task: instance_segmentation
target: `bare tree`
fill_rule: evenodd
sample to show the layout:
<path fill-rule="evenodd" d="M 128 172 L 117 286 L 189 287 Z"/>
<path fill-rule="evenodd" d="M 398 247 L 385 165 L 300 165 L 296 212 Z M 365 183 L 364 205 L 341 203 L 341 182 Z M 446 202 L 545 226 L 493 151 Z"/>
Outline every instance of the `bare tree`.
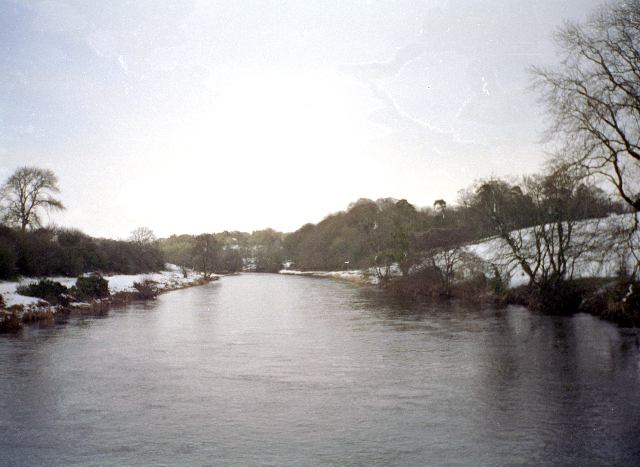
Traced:
<path fill-rule="evenodd" d="M 582 203 L 578 197 L 580 176 L 574 173 L 569 166 L 561 165 L 551 168 L 546 174 L 525 177 L 526 193 L 532 201 L 537 219 L 536 224 L 530 228 L 530 245 L 534 247 L 535 254 L 532 268 L 538 273 L 531 279 L 538 285 L 556 285 L 566 279 L 572 279 L 576 262 L 586 250 L 593 236 L 576 236 L 576 225 L 581 216 Z"/>
<path fill-rule="evenodd" d="M 555 287 L 563 281 L 573 279 L 576 263 L 585 255 L 596 248 L 598 221 L 594 220 L 582 225 L 582 232 L 576 232 L 576 224 L 584 218 L 588 208 L 581 197 L 588 188 L 583 185 L 583 174 L 571 165 L 557 164 L 542 174 L 525 177 L 521 188 L 498 180 L 486 181 L 476 189 L 474 198 L 470 199 L 471 206 L 483 214 L 489 226 L 498 239 L 493 264 L 503 269 L 513 270 L 518 265 L 527 277 L 530 287 Z"/>
<path fill-rule="evenodd" d="M 464 243 L 466 236 L 464 229 L 458 228 L 439 228 L 435 227 L 416 235 L 414 243 L 414 248 L 418 250 L 418 254 L 422 259 L 422 263 L 419 268 L 430 268 L 437 276 L 440 282 L 441 292 L 443 296 L 451 296 L 454 281 L 463 264 L 471 258 L 472 254 L 467 252 L 464 248 Z"/>
<path fill-rule="evenodd" d="M 496 261 L 503 267 L 512 267 L 516 263 L 528 277 L 530 286 L 535 284 L 542 255 L 540 242 L 532 241 L 530 231 L 522 227 L 529 225 L 535 225 L 535 206 L 519 185 L 512 185 L 502 180 L 496 179 L 490 179 L 481 182 L 476 188 L 473 194 L 465 203 L 470 210 L 477 212 L 481 216 L 482 230 L 484 234 L 495 235 L 501 240 Z"/>
<path fill-rule="evenodd" d="M 56 175 L 51 170 L 34 167 L 21 167 L 15 171 L 0 189 L 0 197 L 4 210 L 4 220 L 11 225 L 18 225 L 23 232 L 29 227 L 41 227 L 41 210 L 60 210 L 65 209 L 61 201 L 52 196 L 60 192 Z"/>
<path fill-rule="evenodd" d="M 561 53 L 562 63 L 556 68 L 533 68 L 534 87 L 540 90 L 543 102 L 551 118 L 548 136 L 561 144 L 559 153 L 574 164 L 587 170 L 589 174 L 602 177 L 610 182 L 624 201 L 637 213 L 640 209 L 640 0 L 619 0 L 600 9 L 583 24 L 567 23 L 558 32 L 556 38 Z"/>
<path fill-rule="evenodd" d="M 138 227 L 132 231 L 129 239 L 133 242 L 138 244 L 145 245 L 150 244 L 156 241 L 156 237 L 154 233 L 150 228 L 146 227 Z"/>

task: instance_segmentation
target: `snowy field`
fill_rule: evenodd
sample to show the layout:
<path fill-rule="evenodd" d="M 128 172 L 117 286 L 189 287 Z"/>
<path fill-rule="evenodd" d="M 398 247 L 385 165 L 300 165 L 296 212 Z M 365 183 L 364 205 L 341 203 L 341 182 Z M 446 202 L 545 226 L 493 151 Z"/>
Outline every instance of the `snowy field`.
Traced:
<path fill-rule="evenodd" d="M 188 271 L 186 279 L 179 267 L 171 264 L 166 264 L 166 270 L 160 272 L 147 274 L 103 276 L 109 282 L 109 289 L 111 293 L 124 292 L 136 292 L 132 285 L 136 282 L 141 282 L 145 280 L 151 280 L 157 283 L 158 289 L 172 289 L 184 287 L 201 278 L 201 275 L 192 271 Z M 0 282 L 0 294 L 3 296 L 6 306 L 10 306 L 18 304 L 27 307 L 33 307 L 38 305 L 42 300 L 37 298 L 20 295 L 16 292 L 18 286 L 37 282 L 42 278 L 22 278 L 21 280 L 9 282 Z M 77 278 L 61 277 L 48 277 L 47 279 L 59 282 L 69 288 L 75 285 Z"/>
<path fill-rule="evenodd" d="M 606 218 L 581 221 L 575 224 L 572 243 L 567 254 L 575 260 L 569 265 L 573 278 L 603 277 L 615 277 L 623 266 L 629 268 L 633 267 L 634 259 L 629 253 L 627 239 L 633 244 L 636 251 L 640 251 L 640 232 L 636 232 L 629 240 L 627 233 L 621 233 L 621 228 L 628 231 L 633 226 L 633 215 L 613 215 Z M 492 238 L 475 244 L 468 245 L 465 250 L 476 255 L 488 265 L 497 265 L 503 274 L 508 279 L 510 288 L 527 284 L 529 280 L 522 267 L 510 258 L 509 248 L 505 241 L 499 238 Z M 533 257 L 533 233 L 530 227 L 519 232 L 525 244 L 529 244 L 529 251 L 524 250 L 527 257 Z"/>

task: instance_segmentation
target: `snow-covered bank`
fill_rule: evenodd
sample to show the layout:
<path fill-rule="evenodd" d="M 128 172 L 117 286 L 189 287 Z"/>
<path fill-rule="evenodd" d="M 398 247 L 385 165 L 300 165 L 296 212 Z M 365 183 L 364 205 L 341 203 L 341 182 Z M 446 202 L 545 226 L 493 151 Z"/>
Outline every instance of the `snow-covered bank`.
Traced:
<path fill-rule="evenodd" d="M 146 274 L 103 276 L 108 282 L 110 294 L 114 294 L 122 292 L 135 292 L 134 283 L 141 283 L 146 280 L 153 281 L 158 291 L 166 291 L 184 288 L 199 282 L 202 278 L 201 274 L 188 270 L 186 278 L 179 267 L 168 263 L 164 271 Z M 0 282 L 0 293 L 7 308 L 16 305 L 21 305 L 25 310 L 49 307 L 48 303 L 41 299 L 18 294 L 16 290 L 19 286 L 37 282 L 42 278 L 22 278 L 18 281 Z M 77 279 L 66 277 L 50 277 L 46 279 L 58 282 L 69 288 L 75 285 Z"/>
<path fill-rule="evenodd" d="M 627 241 L 631 241 L 637 252 L 640 248 L 640 232 L 636 231 L 629 240 L 628 234 L 632 229 L 634 218 L 632 214 L 612 215 L 606 218 L 581 221 L 574 224 L 573 238 L 566 255 L 571 259 L 569 272 L 573 278 L 603 278 L 616 276 L 622 267 L 633 268 L 634 259 L 629 253 Z M 466 251 L 477 256 L 488 266 L 496 265 L 508 282 L 508 287 L 514 287 L 527 284 L 530 280 L 520 265 L 513 258 L 508 245 L 503 239 L 495 237 L 465 247 Z M 535 254 L 533 228 L 527 228 L 517 232 L 517 236 L 522 239 L 524 245 L 522 249 L 524 256 L 533 261 Z M 488 270 L 486 275 L 490 276 L 492 270 Z"/>
<path fill-rule="evenodd" d="M 376 285 L 379 281 L 372 267 L 371 269 L 361 270 L 329 271 L 304 271 L 284 269 L 278 272 L 281 274 L 331 278 L 362 284 Z"/>

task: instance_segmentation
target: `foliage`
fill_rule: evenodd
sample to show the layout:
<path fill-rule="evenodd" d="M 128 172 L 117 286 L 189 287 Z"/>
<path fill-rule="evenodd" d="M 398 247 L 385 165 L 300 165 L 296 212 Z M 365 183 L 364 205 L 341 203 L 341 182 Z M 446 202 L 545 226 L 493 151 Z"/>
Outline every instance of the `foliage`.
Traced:
<path fill-rule="evenodd" d="M 222 273 L 232 273 L 237 272 L 242 270 L 243 263 L 241 253 L 236 249 L 223 249 L 220 254 L 219 263 L 215 271 Z"/>
<path fill-rule="evenodd" d="M 108 281 L 99 274 L 95 273 L 90 275 L 78 277 L 75 285 L 71 292 L 75 293 L 80 299 L 90 299 L 105 298 L 110 295 L 108 285 Z"/>
<path fill-rule="evenodd" d="M 16 261 L 17 261 L 17 257 L 15 245 L 12 241 L 4 237 L 0 236 L 0 279 L 9 279 L 15 276 L 17 272 Z"/>
<path fill-rule="evenodd" d="M 400 263 L 404 273 L 409 270 L 410 264 L 403 263 L 407 256 L 412 236 L 419 223 L 420 215 L 416 209 L 405 200 L 398 201 L 388 198 L 374 201 L 366 199 L 361 199 L 349 206 L 347 211 L 330 215 L 316 225 L 308 224 L 284 238 L 284 254 L 301 269 L 339 270 L 347 268 L 358 268 L 376 266 L 381 276 L 385 276 L 391 264 Z"/>
<path fill-rule="evenodd" d="M 191 254 L 194 264 L 194 269 L 202 273 L 205 278 L 209 278 L 215 269 L 219 259 L 220 246 L 215 237 L 211 234 L 202 234 L 197 236 L 191 250 Z"/>
<path fill-rule="evenodd" d="M 193 263 L 191 253 L 192 253 L 195 237 L 190 235 L 173 235 L 167 238 L 159 240 L 158 243 L 160 249 L 167 262 L 174 264 L 191 268 L 193 267 Z"/>
<path fill-rule="evenodd" d="M 272 229 L 265 229 L 253 232 L 249 238 L 248 244 L 250 253 L 253 257 L 255 261 L 256 272 L 277 272 L 282 268 L 282 264 L 284 260 L 283 255 L 283 234 Z"/>
<path fill-rule="evenodd" d="M 0 226 L 0 278 L 7 278 L 17 275 L 22 275 L 31 277 L 60 275 L 71 277 L 90 271 L 101 271 L 107 273 L 116 273 L 133 274 L 160 270 L 164 265 L 164 257 L 157 245 L 142 245 L 132 242 L 92 238 L 77 230 L 71 229 L 41 229 L 25 231 Z"/>
<path fill-rule="evenodd" d="M 20 286 L 16 290 L 19 294 L 27 296 L 41 298 L 53 304 L 56 304 L 60 302 L 60 297 L 68 292 L 68 288 L 59 282 L 46 279 L 42 279 L 38 282 Z"/>
<path fill-rule="evenodd" d="M 215 234 L 203 234 L 199 236 L 187 235 L 174 235 L 158 241 L 158 245 L 167 261 L 185 268 L 191 268 L 202 271 L 203 262 L 202 251 L 203 241 L 206 235 L 209 242 L 207 268 L 210 273 L 233 273 L 243 270 L 243 259 L 252 259 L 264 271 L 277 272 L 282 262 L 282 234 L 270 229 L 263 231 L 257 231 L 251 234 L 236 231 L 232 232 L 226 231 Z"/>

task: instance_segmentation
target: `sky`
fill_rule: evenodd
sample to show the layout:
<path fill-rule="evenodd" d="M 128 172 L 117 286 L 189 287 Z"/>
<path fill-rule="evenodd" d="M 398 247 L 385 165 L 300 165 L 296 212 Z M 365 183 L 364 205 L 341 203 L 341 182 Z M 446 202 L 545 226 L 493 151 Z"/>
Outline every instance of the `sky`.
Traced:
<path fill-rule="evenodd" d="M 402 197 L 418 207 L 431 206 L 437 198 L 454 204 L 460 191 L 483 177 L 520 175 L 540 170 L 546 155 L 540 142 L 546 119 L 529 84 L 528 66 L 556 63 L 553 33 L 565 20 L 582 20 L 602 2 L 593 0 L 197 0 L 115 0 L 107 1 L 49 0 L 40 1 L 0 0 L 0 182 L 4 182 L 16 168 L 27 165 L 50 168 L 57 174 L 65 211 L 48 216 L 49 223 L 76 228 L 98 237 L 126 238 L 135 227 L 148 226 L 159 236 L 229 230 L 251 231 L 269 227 L 288 232 L 345 208 L 358 198 Z"/>

